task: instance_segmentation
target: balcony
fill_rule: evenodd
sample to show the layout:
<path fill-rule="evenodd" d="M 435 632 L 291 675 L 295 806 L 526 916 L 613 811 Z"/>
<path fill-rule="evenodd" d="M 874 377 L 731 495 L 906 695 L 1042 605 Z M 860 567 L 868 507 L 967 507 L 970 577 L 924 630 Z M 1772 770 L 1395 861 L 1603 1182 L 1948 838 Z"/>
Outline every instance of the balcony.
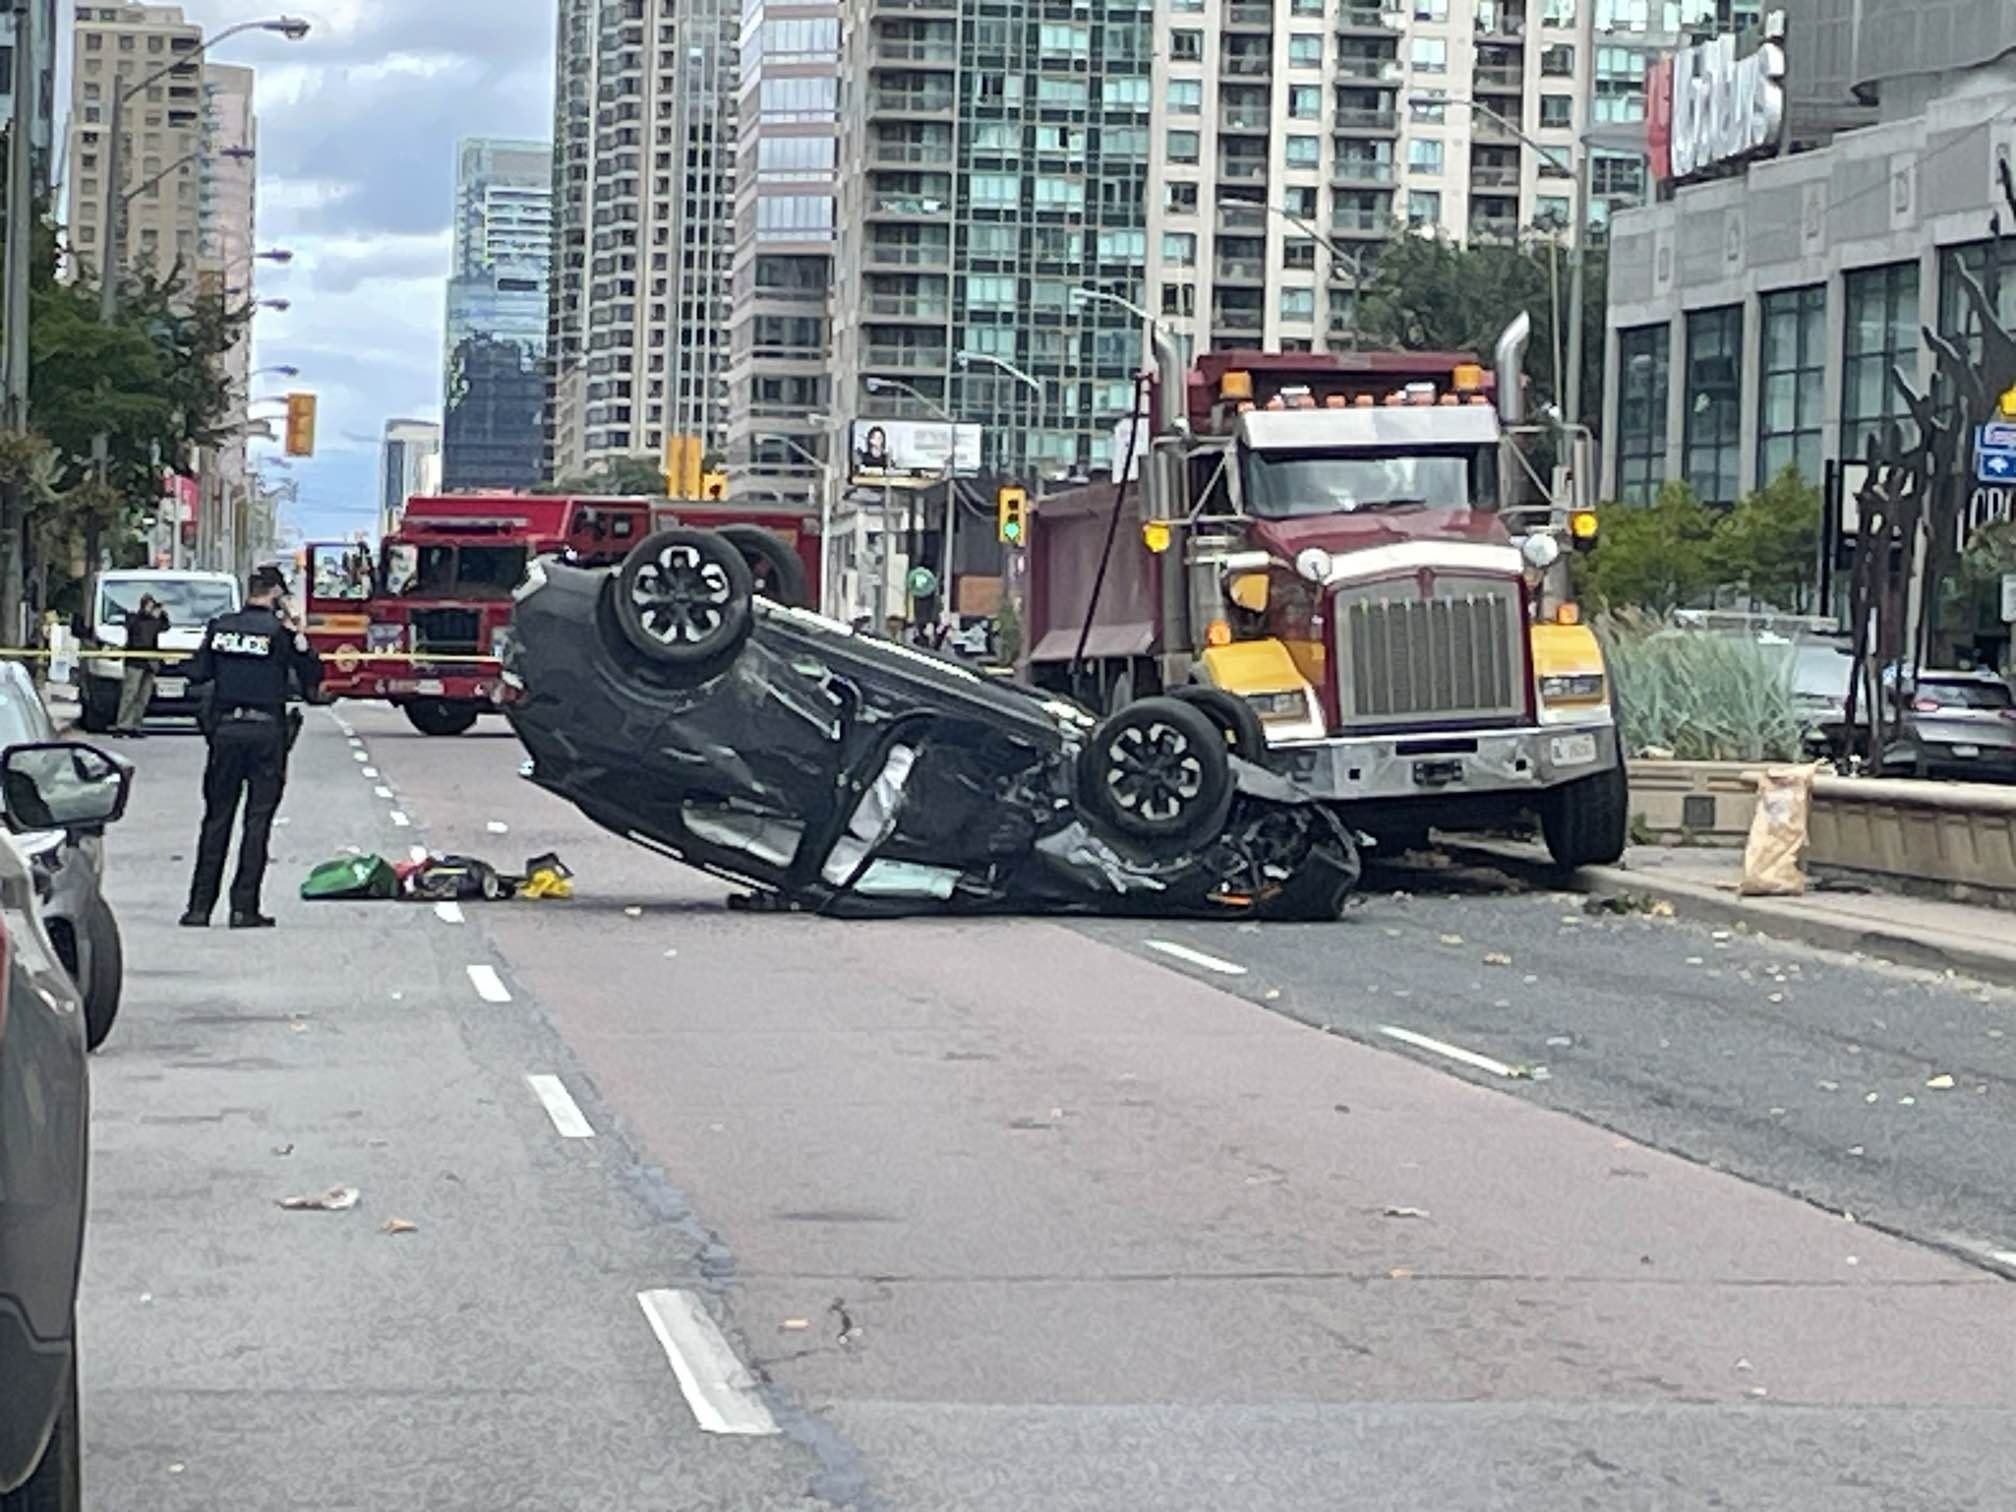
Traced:
<path fill-rule="evenodd" d="M 870 344 L 865 349 L 864 367 L 874 370 L 929 371 L 942 371 L 947 367 L 948 353 L 943 347 L 925 347 L 893 346 Z"/>
<path fill-rule="evenodd" d="M 878 293 L 868 295 L 865 301 L 865 312 L 870 317 L 894 320 L 914 320 L 937 323 L 949 319 L 949 305 L 942 297 Z"/>
<path fill-rule="evenodd" d="M 1339 132 L 1364 132 L 1391 135 L 1399 129 L 1399 113 L 1393 108 L 1355 107 L 1339 107 L 1334 114 L 1334 129 Z"/>
<path fill-rule="evenodd" d="M 886 139 L 877 139 L 869 145 L 867 156 L 871 166 L 929 164 L 942 165 L 952 160 L 954 150 L 951 141 L 921 141 Z"/>
<path fill-rule="evenodd" d="M 1348 0 L 1339 12 L 1336 24 L 1338 34 L 1346 36 L 1389 35 L 1403 29 L 1407 18 L 1399 11 L 1382 5 L 1357 3 Z"/>
<path fill-rule="evenodd" d="M 943 267 L 949 263 L 951 254 L 949 244 L 941 243 L 883 243 L 869 242 L 865 252 L 865 260 L 869 265 Z"/>
<path fill-rule="evenodd" d="M 1397 83 L 1403 78 L 1403 67 L 1396 56 L 1339 55 L 1336 66 L 1338 79 L 1362 82 Z"/>
<path fill-rule="evenodd" d="M 1391 160 L 1375 160 L 1339 155 L 1335 160 L 1332 176 L 1333 183 L 1340 186 L 1390 185 L 1396 181 L 1396 166 Z"/>
<path fill-rule="evenodd" d="M 880 116 L 950 116 L 955 110 L 955 95 L 950 91 L 917 91 L 871 90 L 869 101 L 870 114 Z"/>
<path fill-rule="evenodd" d="M 938 196 L 896 192 L 873 194 L 869 200 L 869 213 L 878 217 L 939 219 L 950 215 L 953 207 L 950 199 Z"/>
<path fill-rule="evenodd" d="M 958 60 L 958 48 L 952 41 L 930 40 L 905 37 L 877 37 L 872 47 L 871 62 L 877 65 L 914 65 L 918 64 L 955 66 Z"/>

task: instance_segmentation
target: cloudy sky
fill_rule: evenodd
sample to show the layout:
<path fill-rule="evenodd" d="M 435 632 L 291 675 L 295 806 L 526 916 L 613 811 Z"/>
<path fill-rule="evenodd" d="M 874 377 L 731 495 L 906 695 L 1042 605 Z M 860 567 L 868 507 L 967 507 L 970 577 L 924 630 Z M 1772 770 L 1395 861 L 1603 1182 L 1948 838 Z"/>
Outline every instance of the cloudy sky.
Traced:
<path fill-rule="evenodd" d="M 256 0 L 182 0 L 185 13 L 211 34 L 234 22 L 286 13 L 308 18 L 314 29 L 299 43 L 255 31 L 227 40 L 211 56 L 257 70 L 259 245 L 293 251 L 292 265 L 258 264 L 258 294 L 292 301 L 287 312 L 261 312 L 255 327 L 255 365 L 295 364 L 300 379 L 255 379 L 255 395 L 298 384 L 319 394 L 317 455 L 292 464 L 301 502 L 284 519 L 312 539 L 348 534 L 375 523 L 379 435 L 390 417 L 440 418 L 444 286 L 449 255 L 455 144 L 461 137 L 491 135 L 546 139 L 551 131 L 553 0 L 312 0 L 286 11 Z"/>

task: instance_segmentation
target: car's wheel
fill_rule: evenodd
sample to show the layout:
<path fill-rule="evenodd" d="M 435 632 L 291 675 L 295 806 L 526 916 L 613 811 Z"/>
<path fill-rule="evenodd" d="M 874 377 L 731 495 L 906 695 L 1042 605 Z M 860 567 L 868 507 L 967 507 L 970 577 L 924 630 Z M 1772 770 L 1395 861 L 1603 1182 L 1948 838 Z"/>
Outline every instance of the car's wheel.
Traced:
<path fill-rule="evenodd" d="M 1081 779 L 1093 812 L 1125 834 L 1157 843 L 1195 843 L 1210 839 L 1222 826 L 1234 792 L 1227 741 L 1217 725 L 1199 707 L 1173 698 L 1156 697 L 1140 700 L 1107 718 L 1095 732 L 1082 758 Z"/>
<path fill-rule="evenodd" d="M 754 593 L 790 607 L 810 607 L 810 594 L 805 566 L 789 543 L 771 530 L 751 525 L 729 525 L 720 528 L 718 534 L 733 544 L 741 553 L 751 572 Z"/>
<path fill-rule="evenodd" d="M 419 699 L 403 704 L 404 715 L 416 730 L 428 736 L 450 736 L 462 734 L 473 727 L 479 715 L 479 707 L 473 704 L 444 699 Z"/>
<path fill-rule="evenodd" d="M 99 677 L 85 675 L 78 722 L 86 733 L 104 733 L 110 731 L 117 720 L 121 685 Z"/>
<path fill-rule="evenodd" d="M 1232 754 L 1246 761 L 1258 763 L 1265 757 L 1267 745 L 1264 727 L 1259 716 L 1245 700 L 1226 690 L 1204 685 L 1186 685 L 1171 690 L 1169 696 L 1193 705 L 1206 714 L 1221 731 Z"/>
<path fill-rule="evenodd" d="M 1612 864 L 1621 858 L 1628 840 L 1629 808 L 1628 780 L 1621 760 L 1604 771 L 1554 788 L 1544 795 L 1540 807 L 1543 837 L 1552 860 L 1562 868 Z"/>
<path fill-rule="evenodd" d="M 676 527 L 653 535 L 636 545 L 624 560 L 613 585 L 613 611 L 624 638 L 639 655 L 660 664 L 688 668 L 725 660 L 737 650 L 752 628 L 753 579 L 748 565 L 738 548 L 718 532 Z"/>
<path fill-rule="evenodd" d="M 64 1403 L 38 1466 L 25 1483 L 12 1492 L 0 1493 L 0 1512 L 81 1512 L 83 1505 L 81 1489 L 81 1416 L 79 1411 L 76 1370 L 73 1351 L 73 1362 Z"/>
<path fill-rule="evenodd" d="M 83 997 L 88 1049 L 98 1050 L 109 1036 L 118 1013 L 123 990 L 123 941 L 114 914 L 101 896 L 93 896 L 80 923 L 83 975 L 77 984 Z"/>

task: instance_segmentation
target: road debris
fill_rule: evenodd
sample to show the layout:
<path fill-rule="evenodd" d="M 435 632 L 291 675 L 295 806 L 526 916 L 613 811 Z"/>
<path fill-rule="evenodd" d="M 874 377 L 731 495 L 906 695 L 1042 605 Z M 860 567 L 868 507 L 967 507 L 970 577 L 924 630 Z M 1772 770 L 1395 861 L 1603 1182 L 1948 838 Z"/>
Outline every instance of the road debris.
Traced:
<path fill-rule="evenodd" d="M 338 1185 L 318 1194 L 297 1195 L 278 1199 L 277 1206 L 290 1211 L 342 1211 L 357 1207 L 362 1194 L 356 1187 Z"/>

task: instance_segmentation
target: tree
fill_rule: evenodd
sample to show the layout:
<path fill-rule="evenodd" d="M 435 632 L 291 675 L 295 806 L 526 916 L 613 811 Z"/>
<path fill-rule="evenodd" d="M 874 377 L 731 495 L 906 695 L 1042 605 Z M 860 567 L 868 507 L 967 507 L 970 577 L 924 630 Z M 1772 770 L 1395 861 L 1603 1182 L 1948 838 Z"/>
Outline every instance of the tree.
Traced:
<path fill-rule="evenodd" d="M 1763 604 L 1788 612 L 1805 612 L 1817 585 L 1822 505 L 1819 488 L 1805 482 L 1790 465 L 1763 488 L 1747 496 L 1715 523 L 1711 565 L 1717 585 L 1739 589 Z"/>
<path fill-rule="evenodd" d="M 1532 318 L 1532 333 L 1523 362 L 1530 404 L 1535 408 L 1556 403 L 1554 298 L 1556 277 L 1565 321 L 1572 274 L 1571 253 L 1544 237 L 1518 245 L 1485 243 L 1464 247 L 1442 237 L 1402 232 L 1381 247 L 1376 269 L 1358 301 L 1358 327 L 1369 340 L 1409 350 L 1475 352 L 1488 358 L 1505 326 L 1522 309 Z M 1582 400 L 1585 424 L 1600 418 L 1607 290 L 1607 250 L 1597 245 L 1586 252 Z"/>
<path fill-rule="evenodd" d="M 665 497 L 665 479 L 658 460 L 647 452 L 613 459 L 584 474 L 572 475 L 538 487 L 534 492 L 551 495 L 582 496 L 598 496 Z"/>
<path fill-rule="evenodd" d="M 1712 592 L 1717 583 L 1714 512 L 1699 502 L 1685 482 L 1667 482 L 1651 505 L 1609 505 L 1600 510 L 1598 544 L 1592 553 L 1575 559 L 1579 595 L 1601 609 L 1633 607 L 1659 614 L 1690 604 Z"/>

